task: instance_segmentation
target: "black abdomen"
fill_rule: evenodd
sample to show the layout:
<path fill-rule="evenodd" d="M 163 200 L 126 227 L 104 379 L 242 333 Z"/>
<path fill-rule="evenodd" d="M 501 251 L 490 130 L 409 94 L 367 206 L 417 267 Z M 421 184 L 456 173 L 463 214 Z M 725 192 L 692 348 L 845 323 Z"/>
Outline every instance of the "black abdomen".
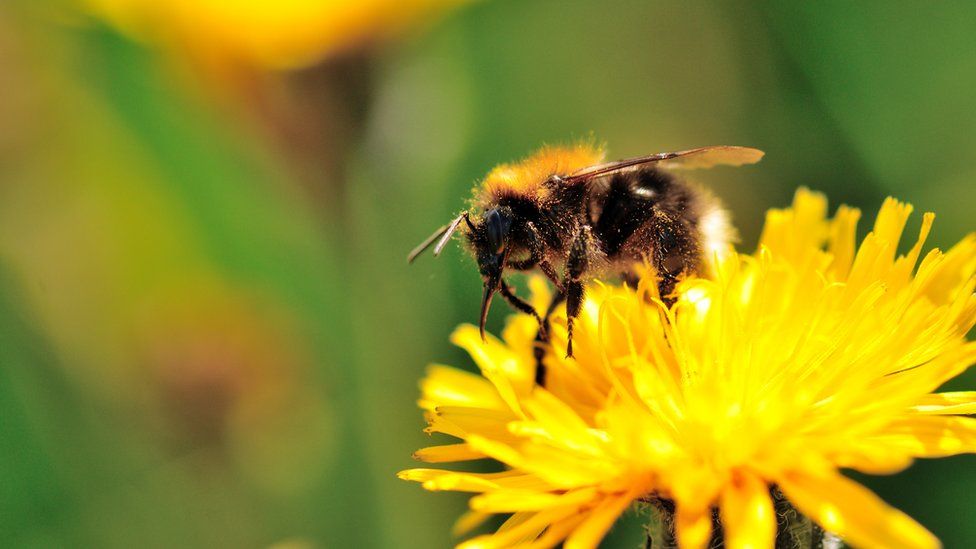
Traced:
<path fill-rule="evenodd" d="M 654 169 L 645 169 L 612 177 L 606 192 L 594 197 L 593 209 L 594 232 L 608 259 L 626 278 L 633 263 L 647 260 L 655 267 L 660 278 L 660 287 L 662 298 L 670 294 L 679 275 L 699 270 L 702 262 L 699 223 L 702 208 L 694 191 L 686 182 L 666 172 Z"/>

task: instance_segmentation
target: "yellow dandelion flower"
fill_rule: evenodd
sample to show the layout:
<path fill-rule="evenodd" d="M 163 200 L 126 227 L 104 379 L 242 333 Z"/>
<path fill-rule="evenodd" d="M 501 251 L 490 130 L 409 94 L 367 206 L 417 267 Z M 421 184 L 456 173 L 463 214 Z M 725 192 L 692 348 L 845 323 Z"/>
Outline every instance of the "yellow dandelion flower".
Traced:
<path fill-rule="evenodd" d="M 375 41 L 381 41 L 448 9 L 460 4 L 462 0 L 253 0 L 243 2 L 227 0 L 82 0 L 91 10 L 132 35 L 209 60 L 222 60 L 260 68 L 285 69 L 307 66 L 325 57 Z"/>
<path fill-rule="evenodd" d="M 730 253 L 717 260 L 714 278 L 689 278 L 678 285 L 676 303 L 669 311 L 650 298 L 655 286 L 649 276 L 637 289 L 599 284 L 592 286 L 574 338 L 575 360 L 548 349 L 546 387 L 534 385 L 533 319 L 513 316 L 500 339 L 482 341 L 475 326 L 461 326 L 451 340 L 468 351 L 481 370 L 480 376 L 444 366 L 432 366 L 422 384 L 421 404 L 429 422 L 428 431 L 457 437 L 458 443 L 421 449 L 415 457 L 433 463 L 493 458 L 507 467 L 500 473 L 470 473 L 427 468 L 402 471 L 401 478 L 421 482 L 426 489 L 472 492 L 471 511 L 458 525 L 463 530 L 496 513 L 512 515 L 495 533 L 464 541 L 463 548 L 527 547 L 595 547 L 618 517 L 635 501 L 656 498 L 673 504 L 675 529 L 680 547 L 704 547 L 712 536 L 714 508 L 718 511 L 727 547 L 774 547 L 777 523 L 771 487 L 824 529 L 859 547 L 938 547 L 939 541 L 920 525 L 838 471 L 844 467 L 875 474 L 900 471 L 918 457 L 939 457 L 976 451 L 976 417 L 976 392 L 933 392 L 976 361 L 976 346 L 964 337 L 976 321 L 976 236 L 969 236 L 947 252 L 921 252 L 935 216 L 925 213 L 918 239 L 904 256 L 896 251 L 912 206 L 889 199 L 882 207 L 872 232 L 856 246 L 857 210 L 844 207 L 828 220 L 825 196 L 800 189 L 791 208 L 769 211 L 758 251 L 751 255 Z M 565 317 L 553 319 L 553 349 L 566 348 Z M 536 278 L 531 283 L 537 308 L 548 302 L 546 285 Z"/>

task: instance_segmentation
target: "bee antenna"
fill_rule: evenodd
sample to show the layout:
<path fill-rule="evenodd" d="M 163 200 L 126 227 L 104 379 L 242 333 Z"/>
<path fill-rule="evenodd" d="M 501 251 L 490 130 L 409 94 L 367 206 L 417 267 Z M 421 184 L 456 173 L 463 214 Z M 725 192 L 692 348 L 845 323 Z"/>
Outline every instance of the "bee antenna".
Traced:
<path fill-rule="evenodd" d="M 435 257 L 439 255 L 448 242 L 462 220 L 468 220 L 468 212 L 464 212 L 449 223 L 439 228 L 411 251 L 408 255 L 407 259 L 408 263 L 412 263 L 415 259 L 436 242 L 433 253 Z M 470 221 L 468 223 L 470 227 Z"/>
<path fill-rule="evenodd" d="M 434 248 L 433 253 L 435 257 L 439 255 L 459 225 L 462 219 L 466 221 L 470 229 L 475 230 L 469 219 L 467 212 L 463 212 L 449 224 L 445 232 Z"/>

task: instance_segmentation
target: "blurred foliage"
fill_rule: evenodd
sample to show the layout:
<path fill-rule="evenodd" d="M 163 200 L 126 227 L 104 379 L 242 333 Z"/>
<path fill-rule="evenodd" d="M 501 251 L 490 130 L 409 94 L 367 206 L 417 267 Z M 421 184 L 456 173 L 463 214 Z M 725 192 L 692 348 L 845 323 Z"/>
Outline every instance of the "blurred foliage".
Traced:
<path fill-rule="evenodd" d="M 747 249 L 755 242 L 765 208 L 784 205 L 799 184 L 826 191 L 833 199 L 873 211 L 889 192 L 939 214 L 932 241 L 946 246 L 973 229 L 976 170 L 967 160 L 976 143 L 976 101 L 970 92 L 976 73 L 976 6 L 959 2 L 926 7 L 878 2 L 793 4 L 755 0 L 733 6 L 658 2 L 483 1 L 457 9 L 426 29 L 392 43 L 331 56 L 306 69 L 213 83 L 206 66 L 187 69 L 173 53 L 132 41 L 66 3 L 17 0 L 0 5 L 0 391 L 0 542 L 5 546 L 182 546 L 449 547 L 451 523 L 463 510 L 463 496 L 427 494 L 393 476 L 424 441 L 415 385 L 428 361 L 471 366 L 445 339 L 456 324 L 475 320 L 480 284 L 470 260 L 456 249 L 407 269 L 404 253 L 461 207 L 473 183 L 496 163 L 522 156 L 540 144 L 594 135 L 617 157 L 712 144 L 762 147 L 768 155 L 759 166 L 699 174 L 730 205 Z M 969 515 L 976 479 L 971 456 L 918 464 L 899 476 L 864 479 L 886 500 L 917 518 L 952 548 L 976 537 Z M 618 528 L 606 545 L 633 547 L 638 526 L 636 518 Z M 496 331 L 507 311 L 496 306 L 489 323 Z M 972 389 L 974 375 L 956 381 Z"/>

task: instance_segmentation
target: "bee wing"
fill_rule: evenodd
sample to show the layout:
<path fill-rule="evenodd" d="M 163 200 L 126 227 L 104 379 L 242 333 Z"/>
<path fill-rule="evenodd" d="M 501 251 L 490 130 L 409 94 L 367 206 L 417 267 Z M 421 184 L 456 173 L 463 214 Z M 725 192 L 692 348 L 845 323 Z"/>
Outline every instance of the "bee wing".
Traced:
<path fill-rule="evenodd" d="M 721 165 L 739 166 L 758 162 L 764 155 L 763 151 L 752 148 L 733 146 L 712 146 L 682 151 L 661 153 L 590 166 L 562 178 L 570 182 L 580 181 L 636 169 L 643 166 L 656 163 L 665 168 L 674 169 L 701 169 Z"/>

